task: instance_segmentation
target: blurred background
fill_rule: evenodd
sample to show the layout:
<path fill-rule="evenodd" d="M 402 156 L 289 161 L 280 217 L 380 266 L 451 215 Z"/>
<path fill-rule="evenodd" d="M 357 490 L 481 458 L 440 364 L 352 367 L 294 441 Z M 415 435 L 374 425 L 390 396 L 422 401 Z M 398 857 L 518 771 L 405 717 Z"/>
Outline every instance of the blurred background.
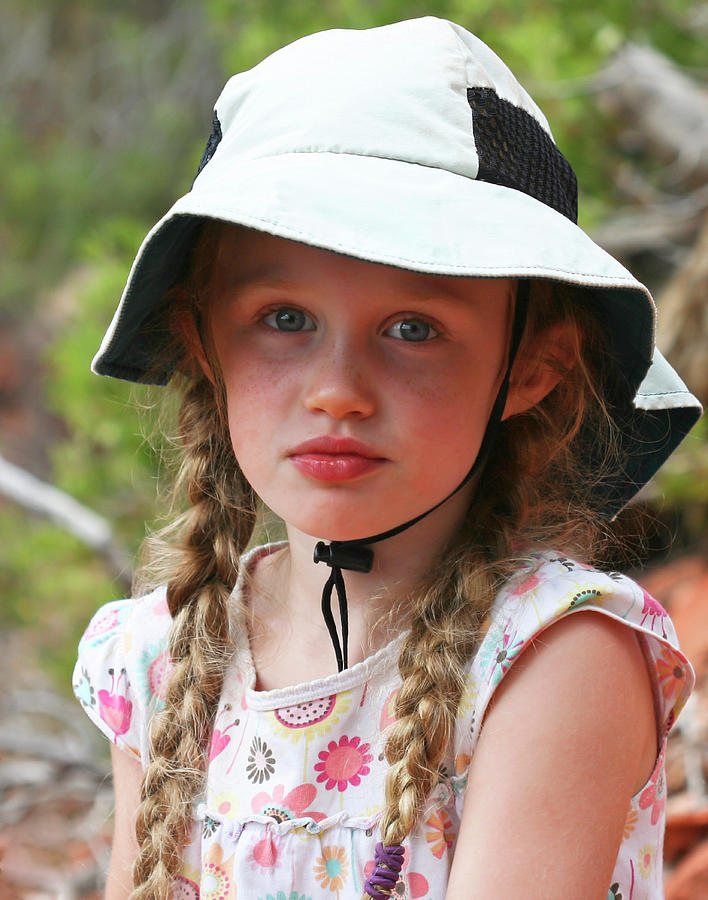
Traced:
<path fill-rule="evenodd" d="M 0 38 L 0 724 L 0 897 L 99 897 L 107 856 L 111 803 L 106 750 L 69 694 L 77 641 L 96 607 L 128 592 L 135 553 L 149 523 L 156 523 L 159 461 L 150 444 L 152 398 L 142 389 L 90 375 L 89 364 L 114 309 L 135 251 L 147 230 L 190 184 L 210 130 L 213 104 L 228 74 L 252 66 L 270 51 L 305 34 L 328 27 L 369 27 L 429 13 L 453 19 L 479 35 L 509 64 L 547 114 L 559 146 L 576 170 L 580 186 L 580 224 L 651 287 L 660 309 L 659 345 L 705 405 L 708 393 L 708 4 L 683 0 L 598 0 L 584 5 L 565 0 L 209 0 L 200 3 L 162 0 L 4 0 Z M 680 720 L 669 758 L 669 824 L 666 849 L 668 900 L 708 899 L 708 807 L 704 790 L 708 656 L 708 430 L 703 422 L 625 516 L 628 531 L 643 523 L 649 537 L 632 552 L 631 569 L 673 614 L 685 648 L 695 661 L 700 689 Z"/>

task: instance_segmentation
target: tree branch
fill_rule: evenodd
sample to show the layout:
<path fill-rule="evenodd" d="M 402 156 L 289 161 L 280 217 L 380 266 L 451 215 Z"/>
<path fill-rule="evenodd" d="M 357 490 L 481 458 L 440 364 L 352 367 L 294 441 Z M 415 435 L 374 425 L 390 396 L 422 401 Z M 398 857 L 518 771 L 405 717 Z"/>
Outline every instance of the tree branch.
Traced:
<path fill-rule="evenodd" d="M 114 576 L 129 588 L 131 583 L 130 554 L 116 540 L 109 522 L 76 500 L 65 492 L 39 479 L 30 473 L 0 456 L 0 494 L 31 512 L 48 519 L 92 549 L 105 560 Z"/>

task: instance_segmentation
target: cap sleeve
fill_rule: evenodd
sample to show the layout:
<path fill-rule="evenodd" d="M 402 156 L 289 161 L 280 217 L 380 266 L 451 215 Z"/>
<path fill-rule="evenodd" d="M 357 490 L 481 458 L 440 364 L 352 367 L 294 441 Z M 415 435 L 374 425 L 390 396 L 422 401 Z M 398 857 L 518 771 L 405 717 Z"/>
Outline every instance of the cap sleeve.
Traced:
<path fill-rule="evenodd" d="M 116 746 L 146 763 L 148 756 L 148 741 L 150 718 L 164 704 L 164 693 L 170 668 L 168 645 L 172 620 L 166 602 L 166 591 L 164 587 L 144 597 L 110 602 L 97 611 L 80 641 L 72 682 L 74 692 L 90 719 Z"/>
<path fill-rule="evenodd" d="M 547 553 L 536 555 L 530 564 L 502 589 L 495 601 L 489 621 L 489 627 L 469 668 L 467 700 L 458 719 L 456 733 L 456 753 L 470 755 L 476 742 L 487 708 L 496 688 L 527 646 L 547 628 L 566 616 L 590 610 L 606 615 L 630 627 L 638 634 L 654 692 L 658 726 L 663 736 L 669 731 L 691 692 L 695 678 L 691 665 L 680 649 L 675 629 L 665 609 L 636 583 L 618 572 L 604 573 L 560 555 Z"/>

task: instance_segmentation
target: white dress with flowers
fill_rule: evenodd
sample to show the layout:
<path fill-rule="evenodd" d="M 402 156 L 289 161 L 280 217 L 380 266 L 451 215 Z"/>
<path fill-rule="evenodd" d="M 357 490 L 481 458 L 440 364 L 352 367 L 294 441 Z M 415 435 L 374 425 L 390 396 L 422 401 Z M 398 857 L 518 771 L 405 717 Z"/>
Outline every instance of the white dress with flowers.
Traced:
<path fill-rule="evenodd" d="M 336 675 L 272 691 L 254 691 L 255 675 L 245 630 L 227 675 L 211 741 L 206 795 L 195 804 L 192 838 L 183 855 L 183 867 L 172 897 L 230 900 L 359 900 L 373 861 L 387 768 L 383 755 L 385 729 L 393 719 L 394 700 L 400 681 L 397 671 L 400 637 L 371 657 Z M 470 665 L 467 685 L 458 713 L 454 742 L 445 759 L 443 777 L 430 799 L 417 830 L 406 842 L 405 864 L 395 897 L 443 900 L 460 822 L 468 767 L 487 705 L 496 687 L 527 645 L 544 629 L 565 615 L 592 609 L 626 624 L 638 633 L 654 686 L 662 739 L 656 766 L 646 785 L 632 800 L 606 900 L 656 900 L 663 897 L 661 859 L 665 812 L 664 754 L 667 734 L 692 688 L 693 672 L 678 648 L 674 629 L 664 609 L 631 580 L 616 573 L 604 574 L 551 552 L 534 556 L 497 596 L 487 633 Z M 96 613 L 81 642 L 73 681 L 75 693 L 95 724 L 121 749 L 146 763 L 150 715 L 160 707 L 170 665 L 166 648 L 171 621 L 163 588 L 143 598 L 109 603 Z M 246 562 L 250 565 L 273 548 L 253 550 Z"/>

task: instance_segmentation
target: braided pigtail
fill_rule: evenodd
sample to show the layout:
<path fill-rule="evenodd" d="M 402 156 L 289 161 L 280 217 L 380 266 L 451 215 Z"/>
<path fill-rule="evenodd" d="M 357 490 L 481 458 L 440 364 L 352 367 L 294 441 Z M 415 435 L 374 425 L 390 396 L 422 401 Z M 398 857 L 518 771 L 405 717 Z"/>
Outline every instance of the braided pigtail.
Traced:
<path fill-rule="evenodd" d="M 179 414 L 179 429 L 184 455 L 179 481 L 190 507 L 180 521 L 182 538 L 177 567 L 168 587 L 168 604 L 174 620 L 169 647 L 173 665 L 163 711 L 154 719 L 150 737 L 150 760 L 144 778 L 135 829 L 140 849 L 133 868 L 136 900 L 166 900 L 180 868 L 182 848 L 189 840 L 193 819 L 192 802 L 203 788 L 208 743 L 231 649 L 228 599 L 238 574 L 239 558 L 250 539 L 255 519 L 255 499 L 235 460 L 218 389 L 203 375 L 186 390 Z"/>
<path fill-rule="evenodd" d="M 552 392 L 537 407 L 502 423 L 494 451 L 486 464 L 468 516 L 456 540 L 412 598 L 411 629 L 398 658 L 402 683 L 395 704 L 396 720 L 390 727 L 384 749 L 388 763 L 385 804 L 380 826 L 382 843 L 377 846 L 375 871 L 367 881 L 365 899 L 384 900 L 393 894 L 403 860 L 400 845 L 417 825 L 429 796 L 441 777 L 440 764 L 453 739 L 457 711 L 466 682 L 469 663 L 477 647 L 498 589 L 519 565 L 519 548 L 552 547 L 592 562 L 609 538 L 606 524 L 587 496 L 583 497 L 576 486 L 595 483 L 617 465 L 615 454 L 619 452 L 616 427 L 603 399 L 602 373 L 610 369 L 603 361 L 604 338 L 596 319 L 579 307 L 578 301 L 544 283 L 533 283 L 526 338 L 558 319 L 568 319 L 576 325 L 575 363 Z M 588 428 L 610 449 L 596 472 L 583 470 L 574 442 L 582 426 Z M 524 343 L 518 355 L 523 362 Z"/>
<path fill-rule="evenodd" d="M 486 562 L 469 552 L 446 560 L 449 576 L 434 581 L 417 599 L 409 634 L 400 652 L 399 667 L 402 683 L 395 703 L 396 721 L 389 733 L 386 745 L 386 758 L 390 765 L 386 785 L 386 804 L 381 823 L 382 840 L 386 846 L 400 844 L 415 826 L 426 800 L 438 781 L 440 763 L 453 738 L 456 714 L 465 683 L 466 666 L 478 642 L 481 627 L 487 614 L 492 591 Z"/>

